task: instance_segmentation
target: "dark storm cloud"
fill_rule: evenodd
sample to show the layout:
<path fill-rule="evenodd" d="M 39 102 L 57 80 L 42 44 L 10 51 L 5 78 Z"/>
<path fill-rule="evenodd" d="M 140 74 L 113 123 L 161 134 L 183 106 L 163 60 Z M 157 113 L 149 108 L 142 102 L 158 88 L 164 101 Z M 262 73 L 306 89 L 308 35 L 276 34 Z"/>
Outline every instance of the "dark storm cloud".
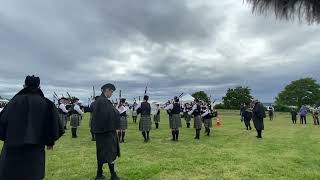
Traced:
<path fill-rule="evenodd" d="M 182 92 L 191 93 L 197 90 L 204 90 L 219 100 L 227 88 L 239 85 L 246 85 L 251 87 L 255 96 L 266 101 L 272 101 L 274 97 L 289 81 L 306 76 L 310 76 L 319 80 L 319 58 L 320 53 L 315 50 L 320 44 L 320 26 L 310 26 L 293 22 L 283 22 L 261 16 L 253 16 L 250 9 L 239 1 L 231 0 L 215 3 L 207 1 L 178 1 L 174 0 L 164 1 L 137 0 L 129 1 L 122 0 L 102 1 L 98 0 L 90 1 L 47 1 L 33 0 L 24 2 L 12 1 L 3 2 L 0 7 L 0 95 L 11 97 L 21 86 L 26 74 L 35 74 L 42 77 L 42 87 L 49 97 L 54 90 L 59 94 L 65 94 L 67 90 L 73 95 L 79 96 L 84 100 L 92 94 L 92 86 L 96 86 L 97 94 L 101 85 L 107 82 L 115 83 L 118 89 L 122 89 L 124 97 L 129 99 L 143 95 L 144 88 L 147 84 L 152 99 L 163 101 Z"/>

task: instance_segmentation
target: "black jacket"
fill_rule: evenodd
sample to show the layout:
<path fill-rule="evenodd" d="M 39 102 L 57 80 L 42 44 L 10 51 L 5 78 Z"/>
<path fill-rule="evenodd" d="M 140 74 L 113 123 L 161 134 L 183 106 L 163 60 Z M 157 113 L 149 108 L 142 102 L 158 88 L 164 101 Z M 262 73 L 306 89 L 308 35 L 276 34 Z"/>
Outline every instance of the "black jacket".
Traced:
<path fill-rule="evenodd" d="M 259 102 L 258 101 L 255 105 L 255 107 L 253 109 L 253 119 L 252 117 L 254 124 L 255 128 L 259 130 L 264 130 L 264 121 L 263 121 L 266 116 L 264 106 Z"/>
<path fill-rule="evenodd" d="M 0 114 L 0 140 L 5 141 L 8 147 L 12 146 L 13 147 L 21 146 L 25 144 L 52 145 L 54 145 L 54 142 L 60 138 L 64 133 L 63 125 L 59 117 L 58 111 L 54 104 L 49 100 L 45 97 L 40 89 L 31 89 L 25 88 L 12 98 L 12 99 L 9 103 Z"/>
<path fill-rule="evenodd" d="M 95 133 L 103 133 L 112 131 L 116 131 L 120 126 L 120 116 L 119 112 L 108 99 L 108 98 L 103 95 L 105 94 L 102 94 L 95 102 L 92 114 L 92 118 L 93 122 L 92 121 L 93 131 Z"/>

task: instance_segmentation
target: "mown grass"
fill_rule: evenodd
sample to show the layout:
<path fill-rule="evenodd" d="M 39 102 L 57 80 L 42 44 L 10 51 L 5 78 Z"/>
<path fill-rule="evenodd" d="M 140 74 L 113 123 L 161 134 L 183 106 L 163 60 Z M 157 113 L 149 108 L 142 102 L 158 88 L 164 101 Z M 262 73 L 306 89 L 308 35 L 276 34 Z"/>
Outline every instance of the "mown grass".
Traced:
<path fill-rule="evenodd" d="M 311 117 L 308 117 L 308 125 L 291 124 L 290 113 L 277 113 L 276 119 L 272 122 L 265 120 L 265 131 L 261 140 L 256 139 L 256 131 L 246 131 L 238 116 L 238 111 L 221 111 L 222 126 L 214 127 L 212 136 L 206 137 L 202 131 L 200 141 L 194 140 L 194 128 L 187 129 L 184 124 L 181 130 L 179 142 L 170 142 L 171 135 L 168 126 L 168 118 L 165 112 L 161 112 L 161 120 L 160 129 L 152 129 L 151 134 L 151 141 L 143 144 L 143 140 L 138 129 L 138 125 L 133 123 L 130 116 L 129 121 L 129 127 L 126 137 L 126 143 L 121 144 L 121 158 L 116 161 L 116 166 L 119 177 L 125 180 L 157 179 L 161 180 L 174 179 L 189 179 L 193 180 L 210 179 L 301 179 L 320 179 L 320 138 L 319 127 L 311 124 Z M 47 152 L 46 180 L 94 180 L 96 169 L 95 143 L 91 141 L 88 124 L 89 114 L 86 114 L 78 131 L 79 139 L 71 139 L 70 129 L 57 143 L 53 151 Z M 109 176 L 109 169 L 105 166 L 105 176 Z"/>

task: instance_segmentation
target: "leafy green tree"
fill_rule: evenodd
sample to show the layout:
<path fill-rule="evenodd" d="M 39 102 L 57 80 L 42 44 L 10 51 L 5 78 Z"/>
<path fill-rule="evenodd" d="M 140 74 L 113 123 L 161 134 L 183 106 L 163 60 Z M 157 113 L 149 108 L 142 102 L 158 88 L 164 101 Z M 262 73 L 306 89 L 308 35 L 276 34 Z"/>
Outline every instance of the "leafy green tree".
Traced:
<path fill-rule="evenodd" d="M 226 95 L 221 99 L 223 99 L 223 103 L 225 107 L 225 108 L 232 109 L 239 109 L 240 105 L 243 103 L 247 103 L 247 104 L 251 102 L 253 97 L 251 95 L 251 89 L 248 87 L 244 87 L 238 86 L 240 87 L 233 88 L 229 88 L 227 91 Z"/>
<path fill-rule="evenodd" d="M 203 91 L 200 91 L 193 93 L 192 96 L 193 97 L 208 103 L 211 103 L 210 97 Z"/>
<path fill-rule="evenodd" d="M 320 4 L 318 0 L 245 0 L 249 3 L 252 4 L 252 11 L 255 13 L 266 14 L 264 15 L 270 14 L 270 12 L 275 14 L 277 18 L 284 19 L 290 20 L 298 16 L 299 20 L 304 19 L 311 24 L 316 23 L 320 24 Z"/>
<path fill-rule="evenodd" d="M 295 106 L 299 107 L 302 105 L 314 105 L 318 103 L 319 103 L 320 97 L 320 86 L 314 79 L 310 78 L 303 78 L 305 79 L 301 79 L 294 81 L 293 81 L 288 85 L 287 85 L 283 91 L 279 93 L 279 94 L 276 98 L 276 104 L 279 105 Z"/>

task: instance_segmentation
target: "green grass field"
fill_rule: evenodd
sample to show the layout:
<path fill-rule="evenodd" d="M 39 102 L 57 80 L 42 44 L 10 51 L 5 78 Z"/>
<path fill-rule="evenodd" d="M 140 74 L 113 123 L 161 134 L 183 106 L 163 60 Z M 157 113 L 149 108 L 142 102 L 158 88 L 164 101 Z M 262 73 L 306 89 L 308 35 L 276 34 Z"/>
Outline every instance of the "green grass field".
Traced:
<path fill-rule="evenodd" d="M 312 120 L 309 116 L 307 125 L 291 124 L 290 113 L 277 113 L 276 119 L 272 122 L 265 120 L 265 131 L 261 140 L 257 139 L 255 130 L 246 131 L 244 124 L 240 123 L 238 111 L 221 111 L 222 126 L 213 128 L 213 134 L 209 137 L 205 136 L 203 130 L 199 141 L 194 139 L 194 128 L 187 129 L 183 119 L 183 128 L 181 129 L 179 142 L 170 142 L 171 135 L 168 125 L 168 118 L 165 112 L 161 112 L 161 120 L 160 129 L 154 130 L 154 124 L 151 133 L 151 141 L 143 144 L 143 139 L 138 129 L 138 124 L 133 124 L 130 116 L 129 121 L 129 128 L 126 135 L 126 143 L 121 144 L 121 158 L 116 161 L 117 172 L 120 178 L 126 180 L 157 179 L 161 180 L 180 179 L 191 179 L 195 180 L 208 179 L 301 179 L 320 179 L 320 128 L 311 124 Z M 78 133 L 79 139 L 71 139 L 70 129 L 57 143 L 53 151 L 47 152 L 46 180 L 94 180 L 96 169 L 95 143 L 91 141 L 88 124 L 89 113 L 85 115 Z M 107 177 L 109 176 L 107 164 L 104 169 Z"/>

